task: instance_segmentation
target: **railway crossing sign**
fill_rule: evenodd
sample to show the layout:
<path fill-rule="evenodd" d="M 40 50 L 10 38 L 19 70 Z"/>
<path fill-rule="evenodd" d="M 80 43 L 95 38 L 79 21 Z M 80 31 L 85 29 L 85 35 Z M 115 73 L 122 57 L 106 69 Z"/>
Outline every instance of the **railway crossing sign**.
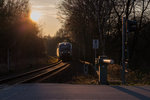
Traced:
<path fill-rule="evenodd" d="M 95 39 L 93 41 L 93 49 L 98 49 L 99 47 L 99 40 Z"/>

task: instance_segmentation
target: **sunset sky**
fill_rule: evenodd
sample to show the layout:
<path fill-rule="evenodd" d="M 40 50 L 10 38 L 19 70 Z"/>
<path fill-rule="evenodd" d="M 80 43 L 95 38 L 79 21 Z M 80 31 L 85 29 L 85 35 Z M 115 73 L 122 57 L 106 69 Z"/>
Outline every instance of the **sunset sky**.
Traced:
<path fill-rule="evenodd" d="M 57 10 L 58 4 L 63 0 L 30 0 L 31 8 L 32 12 L 31 10 L 32 13 L 30 13 L 35 15 L 33 16 L 41 16 L 39 17 L 41 18 L 36 18 L 36 21 L 41 27 L 42 25 L 43 32 L 44 34 L 42 35 L 49 35 L 49 33 L 52 37 L 54 35 L 61 26 L 61 25 L 58 19 L 57 18 L 58 8 Z M 38 19 L 38 22 L 37 20 Z"/>

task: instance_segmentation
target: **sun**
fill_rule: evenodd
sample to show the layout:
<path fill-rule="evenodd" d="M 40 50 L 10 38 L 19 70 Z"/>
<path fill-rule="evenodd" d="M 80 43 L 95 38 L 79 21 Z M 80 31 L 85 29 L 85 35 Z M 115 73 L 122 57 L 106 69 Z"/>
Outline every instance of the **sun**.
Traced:
<path fill-rule="evenodd" d="M 41 13 L 39 12 L 34 11 L 32 12 L 31 12 L 30 16 L 31 20 L 36 21 L 34 22 L 38 22 L 41 16 Z"/>

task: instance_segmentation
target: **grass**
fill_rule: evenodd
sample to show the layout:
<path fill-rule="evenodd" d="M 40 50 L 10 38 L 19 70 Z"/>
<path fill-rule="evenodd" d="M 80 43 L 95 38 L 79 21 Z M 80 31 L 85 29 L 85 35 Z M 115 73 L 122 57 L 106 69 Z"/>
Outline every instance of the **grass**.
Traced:
<path fill-rule="evenodd" d="M 71 80 L 71 84 L 78 84 L 91 85 L 98 85 L 98 81 L 97 78 L 90 75 L 80 75 L 82 76 L 77 76 L 73 77 L 72 82 Z"/>
<path fill-rule="evenodd" d="M 134 70 L 128 69 L 128 71 L 125 76 L 126 80 L 126 85 L 150 85 L 150 73 L 148 73 L 142 72 L 138 70 Z M 110 85 L 121 85 L 121 66 L 116 64 L 112 64 L 114 65 L 109 65 L 108 68 L 108 80 Z"/>
<path fill-rule="evenodd" d="M 2 69 L 4 69 L 0 71 L 0 76 L 6 76 L 12 74 L 18 74 L 26 72 L 40 68 L 44 67 L 53 63 L 54 63 L 58 62 L 58 58 L 50 56 L 48 57 L 41 58 L 35 59 L 30 59 L 17 61 L 20 63 L 15 64 L 12 66 L 10 66 L 10 70 L 8 73 L 7 65 L 3 66 L 0 67 Z"/>

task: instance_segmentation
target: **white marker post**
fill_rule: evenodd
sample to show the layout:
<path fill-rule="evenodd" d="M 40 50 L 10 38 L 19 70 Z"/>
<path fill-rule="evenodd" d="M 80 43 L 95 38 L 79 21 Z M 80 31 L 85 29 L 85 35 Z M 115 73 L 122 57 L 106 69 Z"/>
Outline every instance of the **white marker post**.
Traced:
<path fill-rule="evenodd" d="M 100 48 L 99 47 L 99 40 L 95 39 L 93 41 L 93 48 L 95 51 L 95 60 L 97 58 L 96 56 L 97 52 L 96 54 L 96 49 Z M 96 62 L 95 64 L 95 70 L 96 68 Z"/>

